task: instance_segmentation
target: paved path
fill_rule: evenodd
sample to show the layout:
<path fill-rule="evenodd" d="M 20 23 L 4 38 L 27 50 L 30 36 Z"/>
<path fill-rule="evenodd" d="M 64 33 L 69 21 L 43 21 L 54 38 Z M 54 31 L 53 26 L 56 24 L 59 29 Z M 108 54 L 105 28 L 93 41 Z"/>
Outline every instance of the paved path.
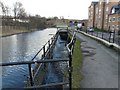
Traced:
<path fill-rule="evenodd" d="M 113 50 L 110 49 L 101 44 L 94 40 L 90 38 L 85 36 L 82 34 L 78 33 L 76 36 L 78 37 L 81 42 L 81 46 L 83 53 L 84 58 L 83 63 L 82 69 L 81 71 L 82 73 L 84 78 L 83 79 L 80 83 L 82 88 L 118 88 L 118 53 Z M 120 54 L 119 55 L 120 57 Z"/>

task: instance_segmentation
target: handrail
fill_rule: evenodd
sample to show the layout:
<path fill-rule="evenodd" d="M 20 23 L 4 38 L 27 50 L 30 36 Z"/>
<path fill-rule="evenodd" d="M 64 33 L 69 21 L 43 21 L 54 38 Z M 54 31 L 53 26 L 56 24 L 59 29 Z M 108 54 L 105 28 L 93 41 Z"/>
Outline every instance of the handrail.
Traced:
<path fill-rule="evenodd" d="M 69 89 L 72 90 L 72 55 L 74 47 L 75 39 L 75 35 L 76 33 L 74 31 L 73 36 L 70 42 L 71 43 L 66 44 L 68 45 L 66 46 L 69 54 Z M 69 46 L 72 45 L 71 47 Z M 70 48 L 69 49 L 69 47 L 70 47 Z"/>
<path fill-rule="evenodd" d="M 36 58 L 38 54 L 42 51 L 43 47 L 42 47 L 32 59 L 32 61 Z"/>
<path fill-rule="evenodd" d="M 67 44 L 67 47 L 66 45 L 68 52 L 72 54 L 71 50 L 73 49 L 70 50 L 69 46 L 73 43 L 74 38 L 76 34 L 75 31 L 73 35 L 73 36 L 69 44 Z"/>
<path fill-rule="evenodd" d="M 62 59 L 53 59 L 55 60 L 51 59 L 42 60 L 32 61 L 28 61 L 16 62 L 3 63 L 0 63 L 0 66 L 7 66 L 16 65 L 20 65 L 23 64 L 21 65 L 26 64 L 30 64 L 41 63 L 45 63 L 56 62 L 65 61 L 69 61 L 69 59 L 68 58 L 64 58 Z"/>

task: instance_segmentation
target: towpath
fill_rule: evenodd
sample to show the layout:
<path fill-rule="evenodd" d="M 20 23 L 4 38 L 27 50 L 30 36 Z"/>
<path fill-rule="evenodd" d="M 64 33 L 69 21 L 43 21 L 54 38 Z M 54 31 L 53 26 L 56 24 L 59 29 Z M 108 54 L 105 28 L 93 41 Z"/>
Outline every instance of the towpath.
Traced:
<path fill-rule="evenodd" d="M 120 55 L 120 54 L 119 54 L 115 51 L 109 48 L 107 48 L 107 47 L 92 39 L 88 37 L 83 35 L 83 34 L 78 33 L 76 34 L 77 38 L 81 41 L 81 46 L 83 54 L 84 59 L 83 61 L 83 65 L 81 70 L 82 76 L 83 74 L 83 79 L 80 83 L 81 87 L 84 88 L 118 88 L 119 84 L 118 86 L 118 74 L 120 69 L 118 69 L 118 63 L 119 63 L 118 59 Z"/>

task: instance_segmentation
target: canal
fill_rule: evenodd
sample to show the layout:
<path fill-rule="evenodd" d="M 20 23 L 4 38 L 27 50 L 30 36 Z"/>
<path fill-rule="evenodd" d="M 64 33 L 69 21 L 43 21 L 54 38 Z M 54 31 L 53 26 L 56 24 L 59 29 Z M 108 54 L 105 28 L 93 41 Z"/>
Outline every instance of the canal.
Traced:
<path fill-rule="evenodd" d="M 17 61 L 18 62 L 23 61 L 27 61 L 31 60 L 34 56 L 45 43 L 54 35 L 51 34 L 55 34 L 57 30 L 56 28 L 50 28 L 46 29 L 38 31 L 27 33 L 20 34 L 16 35 L 9 36 L 7 37 L 3 37 L 2 40 L 2 62 L 13 62 Z M 25 81 L 27 80 L 28 76 L 28 67 L 25 65 L 18 65 L 16 66 L 12 66 L 2 67 L 2 88 L 13 88 L 24 87 Z"/>

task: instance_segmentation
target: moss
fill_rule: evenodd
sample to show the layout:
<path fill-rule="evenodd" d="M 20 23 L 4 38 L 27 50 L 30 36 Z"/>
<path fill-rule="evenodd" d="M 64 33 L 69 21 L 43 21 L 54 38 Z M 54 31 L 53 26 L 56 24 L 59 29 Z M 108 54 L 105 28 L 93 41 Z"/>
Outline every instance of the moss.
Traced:
<path fill-rule="evenodd" d="M 82 64 L 83 56 L 82 58 L 82 53 L 80 45 L 80 41 L 77 39 L 76 38 L 75 47 L 74 45 L 74 50 L 72 58 L 72 65 L 73 69 L 72 76 L 72 88 L 80 88 L 80 82 L 82 78 L 81 72 L 80 72 Z"/>

